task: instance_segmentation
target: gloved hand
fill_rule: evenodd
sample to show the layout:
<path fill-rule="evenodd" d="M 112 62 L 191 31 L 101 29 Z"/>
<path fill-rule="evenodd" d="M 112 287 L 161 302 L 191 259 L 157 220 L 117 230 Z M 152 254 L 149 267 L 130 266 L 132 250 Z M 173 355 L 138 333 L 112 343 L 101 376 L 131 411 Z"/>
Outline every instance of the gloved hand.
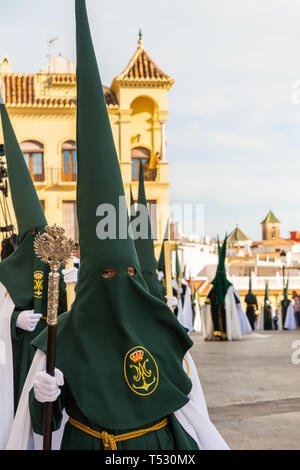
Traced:
<path fill-rule="evenodd" d="M 170 307 L 176 307 L 178 305 L 178 301 L 176 297 L 174 296 L 173 296 L 167 301 L 167 305 Z"/>
<path fill-rule="evenodd" d="M 64 276 L 64 282 L 67 283 L 76 283 L 77 281 L 77 275 L 78 269 L 75 267 L 70 268 L 72 269 L 67 270 L 63 269 L 62 272 L 62 273 Z"/>
<path fill-rule="evenodd" d="M 64 385 L 64 379 L 63 374 L 60 370 L 55 368 L 55 375 L 51 376 L 44 371 L 38 373 L 35 379 L 33 387 L 36 400 L 42 403 L 49 402 L 53 402 L 57 399 L 61 392 L 60 386 Z"/>
<path fill-rule="evenodd" d="M 181 294 L 183 293 L 183 289 L 181 287 L 178 289 L 178 293 Z"/>
<path fill-rule="evenodd" d="M 17 318 L 16 325 L 19 328 L 30 332 L 34 331 L 37 325 L 37 324 L 42 316 L 42 314 L 40 314 L 34 313 L 34 310 L 27 310 L 20 312 L 20 313 Z"/>
<path fill-rule="evenodd" d="M 159 283 L 160 282 L 161 282 L 164 277 L 164 275 L 163 271 L 159 271 L 157 275 Z"/>

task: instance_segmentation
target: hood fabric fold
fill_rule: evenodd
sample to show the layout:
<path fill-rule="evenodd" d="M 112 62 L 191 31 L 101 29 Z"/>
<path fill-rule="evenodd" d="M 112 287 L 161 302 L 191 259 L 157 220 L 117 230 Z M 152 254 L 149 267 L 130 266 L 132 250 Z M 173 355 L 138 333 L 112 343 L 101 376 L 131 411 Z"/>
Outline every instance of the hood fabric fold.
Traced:
<path fill-rule="evenodd" d="M 119 231 L 124 232 L 124 226 L 128 229 L 128 214 L 126 205 L 126 217 L 119 211 L 119 196 L 125 196 L 118 159 L 114 143 L 89 27 L 85 0 L 76 0 L 77 86 L 77 146 L 78 164 L 77 205 L 81 259 L 76 288 L 76 297 L 71 309 L 60 321 L 57 345 L 57 367 L 62 370 L 78 407 L 90 422 L 112 430 L 132 429 L 152 422 L 182 407 L 188 400 L 191 383 L 182 367 L 182 359 L 192 343 L 185 331 L 165 303 L 150 294 L 141 273 L 134 243 L 131 237 L 122 238 Z M 113 208 L 116 214 L 116 237 L 102 239 L 97 228 L 106 215 L 101 216 L 102 204 L 106 204 L 106 212 Z M 41 335 L 34 344 L 44 351 L 46 346 L 45 335 Z M 105 269 L 115 269 L 115 275 L 107 279 L 102 276 Z M 129 266 L 135 268 L 136 274 L 132 277 L 127 270 Z M 119 221 L 123 216 L 123 224 Z"/>

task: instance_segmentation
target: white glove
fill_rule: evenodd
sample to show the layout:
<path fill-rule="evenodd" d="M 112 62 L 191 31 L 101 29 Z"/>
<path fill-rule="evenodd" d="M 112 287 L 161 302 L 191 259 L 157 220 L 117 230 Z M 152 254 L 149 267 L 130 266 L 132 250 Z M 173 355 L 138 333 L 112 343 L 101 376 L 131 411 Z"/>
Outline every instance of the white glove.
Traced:
<path fill-rule="evenodd" d="M 178 291 L 179 294 L 182 294 L 183 293 L 183 289 L 181 288 L 179 288 Z"/>
<path fill-rule="evenodd" d="M 176 297 L 174 296 L 173 296 L 167 301 L 167 305 L 170 307 L 176 307 L 178 305 L 178 301 Z"/>
<path fill-rule="evenodd" d="M 159 283 L 160 282 L 161 282 L 164 277 L 164 275 L 163 271 L 159 271 L 157 275 Z"/>
<path fill-rule="evenodd" d="M 64 385 L 64 379 L 63 374 L 60 370 L 55 368 L 55 375 L 51 376 L 44 371 L 38 373 L 35 379 L 33 387 L 36 400 L 42 403 L 49 402 L 53 402 L 57 399 L 61 392 L 60 386 Z"/>
<path fill-rule="evenodd" d="M 20 313 L 17 318 L 16 325 L 19 328 L 30 332 L 34 331 L 37 325 L 37 324 L 42 316 L 42 314 L 40 314 L 34 313 L 34 310 L 27 310 L 20 312 Z"/>
<path fill-rule="evenodd" d="M 64 282 L 67 283 L 76 283 L 77 281 L 77 275 L 78 269 L 75 267 L 70 268 L 72 269 L 67 270 L 63 269 L 62 272 L 62 273 L 64 276 Z"/>

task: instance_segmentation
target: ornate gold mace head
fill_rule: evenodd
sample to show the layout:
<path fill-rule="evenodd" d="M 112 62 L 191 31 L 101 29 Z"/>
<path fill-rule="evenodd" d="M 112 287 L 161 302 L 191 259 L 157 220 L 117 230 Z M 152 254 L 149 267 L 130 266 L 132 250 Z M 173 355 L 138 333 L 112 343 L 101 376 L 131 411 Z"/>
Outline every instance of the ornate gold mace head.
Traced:
<path fill-rule="evenodd" d="M 55 224 L 51 226 L 46 226 L 43 234 L 38 233 L 34 240 L 34 250 L 37 257 L 50 266 L 50 271 L 48 279 L 48 294 L 47 321 L 48 325 L 56 326 L 57 322 L 57 316 L 59 297 L 59 275 L 58 271 L 61 265 L 65 264 L 72 256 L 74 249 L 74 242 L 72 239 L 65 236 L 65 229 Z"/>
<path fill-rule="evenodd" d="M 38 233 L 35 238 L 34 243 L 34 249 L 37 256 L 39 258 L 45 263 L 49 264 L 52 271 L 57 271 L 61 265 L 66 263 L 71 257 L 74 250 L 74 242 L 71 238 L 67 238 L 64 234 L 65 234 L 65 229 L 55 224 L 51 226 L 46 226 L 43 234 Z"/>

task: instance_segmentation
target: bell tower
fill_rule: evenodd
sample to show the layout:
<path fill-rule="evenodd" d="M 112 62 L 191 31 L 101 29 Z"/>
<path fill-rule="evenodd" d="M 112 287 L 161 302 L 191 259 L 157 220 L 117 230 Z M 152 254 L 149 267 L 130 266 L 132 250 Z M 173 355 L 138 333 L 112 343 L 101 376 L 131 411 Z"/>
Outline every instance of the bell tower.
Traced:
<path fill-rule="evenodd" d="M 281 223 L 276 217 L 270 209 L 265 219 L 261 222 L 262 228 L 262 240 L 274 240 L 280 238 L 280 223 Z"/>

